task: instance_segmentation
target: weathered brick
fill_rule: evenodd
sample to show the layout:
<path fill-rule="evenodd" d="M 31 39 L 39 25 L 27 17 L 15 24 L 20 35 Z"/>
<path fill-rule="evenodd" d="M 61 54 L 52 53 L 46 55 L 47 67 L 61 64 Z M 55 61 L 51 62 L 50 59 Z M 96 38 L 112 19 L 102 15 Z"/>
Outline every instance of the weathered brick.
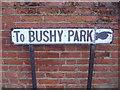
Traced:
<path fill-rule="evenodd" d="M 22 60 L 12 59 L 7 59 L 9 60 L 5 59 L 4 60 L 4 64 L 11 65 L 22 65 L 23 63 L 23 61 Z"/>
<path fill-rule="evenodd" d="M 66 73 L 66 77 L 69 78 L 87 78 L 88 74 L 87 76 L 87 73 Z"/>
<path fill-rule="evenodd" d="M 68 22 L 76 22 L 76 16 L 69 15 L 71 16 L 67 15 L 69 16 L 65 17 L 65 21 Z"/>
<path fill-rule="evenodd" d="M 13 8 L 2 8 L 2 14 L 4 15 L 15 14 L 15 9 Z"/>
<path fill-rule="evenodd" d="M 107 65 L 112 64 L 117 64 L 118 63 L 118 59 L 108 59 L 110 60 L 106 59 L 102 59 L 98 58 L 100 59 L 95 59 L 94 63 L 97 64 L 109 64 Z"/>
<path fill-rule="evenodd" d="M 115 84 L 113 83 L 118 83 L 117 77 L 116 79 L 93 79 L 93 83 L 110 83 Z"/>
<path fill-rule="evenodd" d="M 59 88 L 57 89 L 61 88 L 64 88 L 64 85 L 46 85 L 46 88 Z"/>
<path fill-rule="evenodd" d="M 64 73 L 46 73 L 46 77 L 51 78 L 64 78 Z"/>
<path fill-rule="evenodd" d="M 64 60 L 36 60 L 36 64 L 39 63 L 41 65 L 47 65 L 45 66 L 50 65 L 64 65 L 65 64 Z"/>
<path fill-rule="evenodd" d="M 58 80 L 54 80 L 53 78 L 53 80 L 49 79 L 41 79 L 37 81 L 39 82 L 37 83 L 44 84 L 57 84 L 58 82 Z"/>
<path fill-rule="evenodd" d="M 61 53 L 60 57 L 63 58 L 78 58 L 82 55 L 79 55 L 82 53 L 76 52 L 66 53 L 65 51 L 65 53 Z"/>
<path fill-rule="evenodd" d="M 10 30 L 10 29 L 15 27 L 15 24 L 13 22 L 9 23 L 5 22 L 7 23 L 2 23 L 2 29 L 5 29 L 6 31 L 6 29 Z"/>
<path fill-rule="evenodd" d="M 45 52 L 47 53 L 36 53 L 35 57 L 38 58 L 59 58 L 59 53 Z"/>
<path fill-rule="evenodd" d="M 61 22 L 65 21 L 65 16 L 44 16 L 44 21 L 47 22 Z"/>
<path fill-rule="evenodd" d="M 59 9 L 57 8 L 38 8 L 37 13 L 40 14 L 48 14 L 46 15 L 51 14 L 58 14 L 59 13 Z"/>
<path fill-rule="evenodd" d="M 76 16 L 78 22 L 97 22 L 98 18 L 98 16 Z"/>
<path fill-rule="evenodd" d="M 76 60 L 66 60 L 66 62 L 68 65 L 72 65 L 76 64 Z"/>
<path fill-rule="evenodd" d="M 36 14 L 37 13 L 37 9 L 35 8 L 17 8 L 15 13 L 20 14 Z"/>
<path fill-rule="evenodd" d="M 3 16 L 2 19 L 3 22 L 20 22 L 20 16 L 14 15 L 12 16 Z"/>
<path fill-rule="evenodd" d="M 60 82 L 60 84 L 77 84 L 78 82 L 78 80 L 76 79 L 61 79 Z"/>
<path fill-rule="evenodd" d="M 40 67 L 37 66 L 36 68 L 39 68 L 40 71 L 58 71 L 59 67 L 57 66 L 38 66 Z"/>
<path fill-rule="evenodd" d="M 94 69 L 96 71 L 118 71 L 118 66 L 95 66 Z"/>
<path fill-rule="evenodd" d="M 34 15 L 24 15 L 26 16 L 22 16 L 22 20 L 20 21 L 25 22 L 41 22 L 42 20 L 42 16 Z"/>

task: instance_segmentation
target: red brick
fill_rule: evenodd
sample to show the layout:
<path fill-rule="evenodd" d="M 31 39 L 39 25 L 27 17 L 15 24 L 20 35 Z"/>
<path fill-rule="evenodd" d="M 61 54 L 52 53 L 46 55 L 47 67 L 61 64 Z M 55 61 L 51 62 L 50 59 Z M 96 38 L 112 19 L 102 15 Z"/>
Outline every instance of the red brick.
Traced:
<path fill-rule="evenodd" d="M 90 52 L 82 52 L 82 58 L 89 58 L 90 56 Z"/>
<path fill-rule="evenodd" d="M 66 45 L 65 47 L 66 51 L 76 51 L 76 45 Z"/>
<path fill-rule="evenodd" d="M 60 8 L 60 14 L 80 14 L 81 13 L 80 9 L 76 8 Z M 78 10 L 78 11 L 77 12 L 77 10 Z"/>
<path fill-rule="evenodd" d="M 115 15 L 119 12 L 117 10 L 110 8 L 96 8 L 93 10 L 94 14 L 101 15 Z"/>
<path fill-rule="evenodd" d="M 45 49 L 43 50 L 48 51 L 65 51 L 65 45 L 45 45 Z"/>
<path fill-rule="evenodd" d="M 119 36 L 119 30 L 114 30 L 114 37 L 117 37 Z M 114 38 L 114 39 L 115 39 L 116 38 Z"/>
<path fill-rule="evenodd" d="M 30 53 L 28 52 L 18 52 L 17 54 L 17 58 L 28 58 Z"/>
<path fill-rule="evenodd" d="M 77 89 L 82 88 L 86 88 L 88 86 L 84 85 L 80 85 L 76 84 L 78 85 L 67 85 L 66 88 L 76 88 Z"/>
<path fill-rule="evenodd" d="M 93 79 L 92 83 L 93 81 L 93 84 L 98 83 L 96 84 L 101 83 L 109 83 L 110 85 L 110 83 L 114 84 L 118 83 L 118 78 L 114 79 L 113 78 L 109 79 Z"/>
<path fill-rule="evenodd" d="M 44 71 L 58 71 L 59 67 L 57 66 L 38 66 L 40 67 L 37 66 L 35 67 L 39 69 L 37 70 Z"/>
<path fill-rule="evenodd" d="M 99 16 L 76 16 L 78 22 L 95 22 L 96 21 L 97 23 L 98 17 Z"/>
<path fill-rule="evenodd" d="M 37 13 L 40 14 L 55 14 L 59 13 L 59 9 L 55 8 L 38 8 Z"/>
<path fill-rule="evenodd" d="M 78 80 L 76 79 L 61 79 L 60 82 L 60 84 L 78 84 Z"/>
<path fill-rule="evenodd" d="M 64 52 L 66 53 L 61 53 L 60 57 L 63 58 L 80 58 L 80 54 L 82 53 L 76 52 Z"/>
<path fill-rule="evenodd" d="M 76 45 L 77 52 L 78 51 L 90 51 L 90 46 L 88 45 Z"/>
<path fill-rule="evenodd" d="M 110 51 L 115 50 L 113 51 L 118 51 L 118 46 L 114 45 L 115 46 L 111 45 L 98 45 L 97 47 L 96 45 L 96 50 L 103 51 Z"/>
<path fill-rule="evenodd" d="M 42 52 L 40 53 L 36 53 L 35 56 L 37 58 L 59 58 L 59 53 L 45 52 L 47 53 Z"/>
<path fill-rule="evenodd" d="M 30 71 L 31 70 L 31 66 L 18 66 L 18 70 L 21 71 Z"/>
<path fill-rule="evenodd" d="M 72 65 L 76 64 L 76 60 L 66 60 L 67 65 Z"/>
<path fill-rule="evenodd" d="M 16 11 L 17 14 L 36 14 L 37 12 L 36 8 L 17 8 Z"/>
<path fill-rule="evenodd" d="M 7 38 L 4 38 L 0 41 L 2 41 L 2 44 L 10 44 L 11 42 L 11 40 Z"/>
<path fill-rule="evenodd" d="M 18 77 L 16 72 L 4 72 L 5 77 L 9 78 L 10 77 L 14 78 L 17 77 Z"/>
<path fill-rule="evenodd" d="M 65 16 L 44 16 L 44 21 L 47 22 L 61 22 L 65 21 Z"/>
<path fill-rule="evenodd" d="M 68 66 L 61 66 L 60 68 L 59 66 L 59 71 L 75 71 L 79 68 L 76 67 Z"/>
<path fill-rule="evenodd" d="M 35 47 L 34 45 L 34 50 L 37 51 L 45 51 L 45 45 L 36 45 Z M 35 53 L 36 53 L 36 52 L 35 51 Z"/>
<path fill-rule="evenodd" d="M 11 36 L 9 31 L 2 31 L 2 37 L 10 37 Z"/>
<path fill-rule="evenodd" d="M 88 64 L 89 62 L 89 60 L 87 59 L 83 59 L 85 60 L 77 60 L 77 64 Z"/>
<path fill-rule="evenodd" d="M 25 85 L 21 85 L 17 84 L 19 85 L 13 85 L 15 89 L 16 88 L 26 88 L 26 86 Z M 30 88 L 30 87 L 29 86 L 29 88 Z"/>
<path fill-rule="evenodd" d="M 25 15 L 27 16 L 22 16 L 22 21 L 25 22 L 41 22 L 42 21 L 42 17 L 41 16 L 33 15 Z"/>
<path fill-rule="evenodd" d="M 65 17 L 65 21 L 68 22 L 76 22 L 76 16 L 68 15 Z"/>
<path fill-rule="evenodd" d="M 37 88 L 47 88 L 43 85 L 37 85 Z"/>
<path fill-rule="evenodd" d="M 64 88 L 64 85 L 46 85 L 46 88 Z"/>
<path fill-rule="evenodd" d="M 100 22 L 118 22 L 118 17 L 110 16 L 100 16 L 99 19 Z"/>
<path fill-rule="evenodd" d="M 82 15 L 88 15 L 92 14 L 92 9 L 90 8 L 82 8 Z"/>
<path fill-rule="evenodd" d="M 108 52 L 98 52 L 96 53 L 95 54 L 95 58 L 99 58 L 110 57 L 110 53 Z"/>
<path fill-rule="evenodd" d="M 95 73 L 94 72 L 93 77 L 118 77 L 118 72 L 103 72 L 105 73 L 102 72 L 100 73 Z"/>
<path fill-rule="evenodd" d="M 2 2 L 2 5 L 3 7 L 14 6 L 14 3 L 12 2 Z"/>
<path fill-rule="evenodd" d="M 32 80 L 30 79 L 19 79 L 19 83 L 24 84 L 24 83 L 29 84 L 33 83 L 32 82 Z"/>
<path fill-rule="evenodd" d="M 80 82 L 82 84 L 87 84 L 88 80 L 86 79 L 81 79 Z"/>
<path fill-rule="evenodd" d="M 42 78 L 45 77 L 46 74 L 41 72 L 39 73 L 40 72 L 36 73 L 36 77 Z M 31 77 L 31 73 L 28 73 L 27 77 L 29 74 L 29 77 Z"/>
<path fill-rule="evenodd" d="M 9 66 L 9 71 L 18 71 L 18 67 L 16 66 Z M 11 63 L 11 65 L 12 65 L 12 64 Z"/>
<path fill-rule="evenodd" d="M 111 21 L 114 22 L 118 22 L 119 17 L 115 16 L 110 16 Z"/>
<path fill-rule="evenodd" d="M 25 73 L 23 72 L 5 72 L 5 77 L 10 78 L 18 78 L 25 77 Z"/>
<path fill-rule="evenodd" d="M 118 38 L 114 38 L 113 42 L 111 43 L 116 44 L 120 43 L 119 42 L 119 39 Z"/>
<path fill-rule="evenodd" d="M 66 77 L 69 78 L 87 78 L 88 74 L 86 73 L 66 73 Z"/>
<path fill-rule="evenodd" d="M 17 79 L 9 79 L 10 81 L 10 83 L 14 84 L 18 84 L 19 82 L 19 80 Z"/>
<path fill-rule="evenodd" d="M 109 23 L 105 24 L 106 23 L 102 24 L 96 24 L 97 27 L 105 27 L 103 28 L 107 27 L 106 28 L 108 27 L 116 29 L 120 29 L 119 28 L 118 24 L 113 24 Z"/>
<path fill-rule="evenodd" d="M 16 12 L 14 10 L 16 9 L 10 8 L 4 8 L 3 7 L 2 12 L 3 15 L 8 14 L 14 14 Z"/>
<path fill-rule="evenodd" d="M 65 2 L 45 2 L 44 5 L 47 6 L 58 6 L 56 7 L 60 6 L 64 6 L 65 4 Z"/>
<path fill-rule="evenodd" d="M 39 82 L 37 83 L 44 84 L 58 84 L 58 80 L 54 79 L 56 80 L 50 79 L 41 79 L 37 81 Z"/>
<path fill-rule="evenodd" d="M 10 16 L 3 16 L 2 19 L 3 22 L 20 22 L 20 16 L 14 15 Z"/>
<path fill-rule="evenodd" d="M 118 59 L 95 59 L 94 63 L 97 64 L 118 64 Z"/>
<path fill-rule="evenodd" d="M 30 65 L 30 60 L 28 59 L 22 59 L 23 63 L 26 65 Z"/>
<path fill-rule="evenodd" d="M 9 71 L 9 66 L 2 66 L 2 70 L 5 71 Z M 3 74 L 3 76 L 4 76 L 4 75 Z"/>
<path fill-rule="evenodd" d="M 94 66 L 94 71 L 118 71 L 118 66 Z"/>
<path fill-rule="evenodd" d="M 96 3 L 92 2 L 86 2 L 88 3 L 84 2 L 78 2 L 78 5 L 81 7 L 94 7 L 94 4 Z"/>
<path fill-rule="evenodd" d="M 16 23 L 15 26 L 16 24 L 15 28 L 34 28 L 39 27 L 41 26 L 37 23 Z"/>
<path fill-rule="evenodd" d="M 9 79 L 2 79 L 2 83 L 8 83 L 9 81 Z"/>
<path fill-rule="evenodd" d="M 64 65 L 65 63 L 65 61 L 63 60 L 36 60 L 36 64 L 39 63 L 41 65 Z"/>
<path fill-rule="evenodd" d="M 2 55 L 2 57 L 7 58 L 16 58 L 17 54 L 16 52 L 11 52 L 13 53 L 9 52 L 3 52 Z"/>
<path fill-rule="evenodd" d="M 10 30 L 11 28 L 15 27 L 15 24 L 11 22 L 12 23 L 2 23 L 2 29 L 6 29 Z"/>
<path fill-rule="evenodd" d="M 78 68 L 81 70 L 79 71 L 88 71 L 88 66 L 82 66 Z"/>
<path fill-rule="evenodd" d="M 4 64 L 13 65 L 22 65 L 23 63 L 23 61 L 22 60 L 12 59 L 4 59 Z"/>
<path fill-rule="evenodd" d="M 5 45 L 1 47 L 3 48 L 2 49 L 5 51 L 21 51 L 22 49 L 22 47 L 21 46 L 11 45 Z"/>
<path fill-rule="evenodd" d="M 100 84 L 94 85 L 94 83 L 92 87 L 95 88 L 118 88 L 118 85 L 116 84 L 101 84 L 103 85 Z"/>
<path fill-rule="evenodd" d="M 111 58 L 119 58 L 120 52 L 111 52 Z"/>
<path fill-rule="evenodd" d="M 46 73 L 46 77 L 51 78 L 64 78 L 64 73 Z"/>

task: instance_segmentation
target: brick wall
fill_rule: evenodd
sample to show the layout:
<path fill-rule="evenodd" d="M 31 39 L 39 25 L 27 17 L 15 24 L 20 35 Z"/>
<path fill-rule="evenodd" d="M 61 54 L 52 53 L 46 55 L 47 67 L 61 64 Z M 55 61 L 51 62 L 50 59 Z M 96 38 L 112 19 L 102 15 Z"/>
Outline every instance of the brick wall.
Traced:
<path fill-rule="evenodd" d="M 28 46 L 22 45 L 12 45 L 10 39 L 10 34 L 11 28 L 23 28 L 54 27 L 109 27 L 115 29 L 114 36 L 114 40 L 112 44 L 104 45 L 97 45 L 95 53 L 95 60 L 93 78 L 93 88 L 118 88 L 118 60 L 120 55 L 119 48 L 118 38 L 120 38 L 118 34 L 119 33 L 118 20 L 119 17 L 118 12 L 118 3 L 116 2 L 78 2 L 63 2 L 65 3 L 58 2 L 54 3 L 54 2 L 16 2 L 2 2 L 2 36 L 0 39 L 2 39 L 2 88 L 27 88 L 32 87 L 31 74 L 31 69 L 29 57 L 29 50 Z M 86 88 L 87 83 L 89 56 L 90 45 L 37 45 L 39 46 L 34 45 L 35 53 L 35 63 L 36 67 L 37 85 L 38 88 Z"/>

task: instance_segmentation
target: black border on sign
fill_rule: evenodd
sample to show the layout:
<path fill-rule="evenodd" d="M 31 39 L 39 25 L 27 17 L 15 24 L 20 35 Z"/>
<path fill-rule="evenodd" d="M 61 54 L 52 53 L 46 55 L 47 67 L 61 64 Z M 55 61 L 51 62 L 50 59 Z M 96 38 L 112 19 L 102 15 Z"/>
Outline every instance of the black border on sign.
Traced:
<path fill-rule="evenodd" d="M 16 45 L 69 45 L 67 44 L 71 45 L 75 44 L 79 44 L 83 45 L 84 44 L 88 45 L 93 44 L 97 45 L 100 44 L 98 45 L 107 44 L 111 44 L 113 42 L 114 38 L 114 29 L 113 28 L 105 27 L 38 27 L 36 28 L 11 28 L 11 32 L 15 29 L 83 29 L 81 28 L 86 29 L 111 29 L 113 31 L 113 35 L 112 40 L 110 43 L 96 43 L 98 44 L 94 43 L 86 43 L 88 44 L 84 43 L 64 43 L 66 44 L 62 43 L 51 43 L 47 44 L 49 43 L 43 44 L 38 43 L 36 44 L 29 44 L 31 43 L 27 44 L 14 44 L 14 42 L 12 40 L 12 32 L 11 34 L 11 38 L 10 36 L 11 42 L 11 44 Z"/>

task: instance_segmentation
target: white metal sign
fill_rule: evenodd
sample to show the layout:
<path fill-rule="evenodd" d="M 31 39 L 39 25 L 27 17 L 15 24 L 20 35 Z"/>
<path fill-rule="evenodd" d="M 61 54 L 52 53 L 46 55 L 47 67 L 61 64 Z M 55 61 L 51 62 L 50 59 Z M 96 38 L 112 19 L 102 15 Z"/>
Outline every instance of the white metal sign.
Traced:
<path fill-rule="evenodd" d="M 112 42 L 113 38 L 113 29 L 109 28 L 96 28 L 98 29 L 92 28 L 36 28 L 38 29 L 32 28 L 16 28 L 11 30 L 12 39 L 12 43 L 18 45 L 23 45 L 27 44 L 25 45 L 32 44 L 108 44 Z"/>

